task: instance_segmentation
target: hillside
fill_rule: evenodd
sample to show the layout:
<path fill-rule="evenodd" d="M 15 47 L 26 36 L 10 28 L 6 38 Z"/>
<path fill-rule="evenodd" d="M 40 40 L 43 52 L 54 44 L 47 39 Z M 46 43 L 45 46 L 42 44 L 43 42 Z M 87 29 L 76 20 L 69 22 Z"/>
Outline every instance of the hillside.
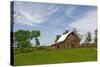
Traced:
<path fill-rule="evenodd" d="M 49 64 L 62 63 L 77 62 L 81 62 L 92 61 L 96 61 L 97 59 L 97 49 L 95 48 L 76 48 L 68 49 L 64 48 L 66 49 L 58 48 L 60 49 L 48 49 L 34 50 L 32 52 L 15 54 L 14 57 L 14 65 L 29 65 L 44 64 Z"/>

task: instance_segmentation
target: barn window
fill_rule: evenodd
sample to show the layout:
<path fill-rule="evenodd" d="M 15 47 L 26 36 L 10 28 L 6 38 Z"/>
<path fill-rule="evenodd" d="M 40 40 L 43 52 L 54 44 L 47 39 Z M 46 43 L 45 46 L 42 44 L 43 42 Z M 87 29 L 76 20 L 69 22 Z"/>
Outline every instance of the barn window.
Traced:
<path fill-rule="evenodd" d="M 68 46 L 69 47 L 70 47 L 69 43 Z"/>
<path fill-rule="evenodd" d="M 73 31 L 72 34 L 73 35 L 74 35 Z"/>
<path fill-rule="evenodd" d="M 59 46 L 56 47 L 59 48 Z"/>

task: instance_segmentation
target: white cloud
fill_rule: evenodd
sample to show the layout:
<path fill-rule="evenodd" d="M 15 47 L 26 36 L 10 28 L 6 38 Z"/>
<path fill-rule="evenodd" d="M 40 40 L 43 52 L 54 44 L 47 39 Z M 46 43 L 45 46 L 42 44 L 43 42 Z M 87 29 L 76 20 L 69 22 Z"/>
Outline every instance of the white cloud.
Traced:
<path fill-rule="evenodd" d="M 26 8 L 24 3 L 20 3 L 16 2 L 14 8 L 15 6 L 14 11 L 15 14 L 14 15 L 15 19 L 14 17 L 14 22 L 20 24 L 34 25 L 35 24 L 43 23 L 48 20 L 50 15 L 51 15 L 57 11 L 58 11 L 58 8 L 54 5 L 48 7 L 48 8 L 42 5 L 37 5 L 39 4 L 34 5 L 33 3 L 33 8 L 31 4 L 31 7 L 29 3 L 29 7 L 28 5 Z M 18 14 L 19 16 L 17 16 Z M 20 14 L 21 15 L 19 15 L 19 14 Z M 15 16 L 16 16 L 17 17 L 15 17 Z"/>
<path fill-rule="evenodd" d="M 36 24 L 41 23 L 46 20 L 44 19 L 43 15 L 39 15 L 38 13 L 34 14 L 32 14 L 24 10 L 21 10 L 20 8 L 20 15 L 19 16 L 15 18 L 15 22 L 17 23 L 24 24 L 33 25 L 34 23 L 38 23 Z"/>
<path fill-rule="evenodd" d="M 87 12 L 85 15 L 78 19 L 72 22 L 69 26 L 69 27 L 74 28 L 76 28 L 79 32 L 80 34 L 84 34 L 89 31 L 90 32 L 94 32 L 94 31 L 97 27 L 97 10 L 94 10 Z"/>
<path fill-rule="evenodd" d="M 71 18 L 76 18 L 72 16 L 72 13 L 74 13 L 74 11 L 79 7 L 75 6 L 69 6 L 69 7 L 65 9 L 65 14 Z"/>
<path fill-rule="evenodd" d="M 78 30 L 79 34 L 84 35 L 84 36 L 81 41 L 83 43 L 85 40 L 85 36 L 87 32 L 91 32 L 92 37 L 92 41 L 90 42 L 94 42 L 94 35 L 95 37 L 94 32 L 96 28 L 97 30 L 97 10 L 92 10 L 94 11 L 90 11 L 84 15 L 84 16 L 80 18 L 75 21 L 72 22 L 69 26 L 69 27 L 74 28 L 76 28 Z"/>
<path fill-rule="evenodd" d="M 51 11 L 46 14 L 49 15 L 50 15 L 58 11 L 58 8 L 56 6 L 55 8 L 53 7 L 52 9 L 50 8 Z"/>
<path fill-rule="evenodd" d="M 57 22 L 62 22 L 64 20 L 62 20 L 65 16 L 66 15 L 71 18 L 73 19 L 77 19 L 71 14 L 74 13 L 74 11 L 79 7 L 75 6 L 69 6 L 64 9 L 65 13 L 65 14 L 59 17 L 60 18 L 54 21 L 56 26 L 57 25 L 60 24 Z"/>

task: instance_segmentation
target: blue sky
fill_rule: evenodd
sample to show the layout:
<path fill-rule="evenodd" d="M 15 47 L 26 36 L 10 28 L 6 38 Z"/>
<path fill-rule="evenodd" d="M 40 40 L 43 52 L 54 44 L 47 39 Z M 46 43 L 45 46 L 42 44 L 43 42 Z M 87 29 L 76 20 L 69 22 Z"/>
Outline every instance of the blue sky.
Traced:
<path fill-rule="evenodd" d="M 64 29 L 69 28 L 69 30 L 73 30 L 71 29 L 76 28 L 81 35 L 87 34 L 85 33 L 88 32 L 88 31 L 92 33 L 93 33 L 93 32 L 97 27 L 97 7 L 95 6 L 78 5 L 64 4 L 60 4 L 44 3 L 28 2 L 19 1 L 15 1 L 14 4 L 14 31 L 21 29 L 28 30 L 30 30 L 35 29 L 40 30 L 41 34 L 41 36 L 39 38 L 42 45 L 44 44 L 49 45 L 53 43 L 54 43 L 55 38 L 57 34 L 61 34 L 66 30 Z M 34 44 L 34 38 L 31 42 Z"/>

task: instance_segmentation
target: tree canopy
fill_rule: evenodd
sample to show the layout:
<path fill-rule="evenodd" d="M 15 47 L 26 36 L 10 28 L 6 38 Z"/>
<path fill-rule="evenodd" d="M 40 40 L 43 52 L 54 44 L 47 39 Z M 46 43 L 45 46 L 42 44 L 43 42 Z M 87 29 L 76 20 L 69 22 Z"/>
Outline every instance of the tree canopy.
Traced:
<path fill-rule="evenodd" d="M 29 31 L 27 30 L 19 30 L 17 31 L 16 31 L 13 33 L 14 37 L 13 36 L 14 45 L 17 47 L 22 48 L 27 47 L 31 47 L 33 45 L 30 43 L 30 39 L 31 41 L 34 37 L 35 38 L 36 44 L 37 46 L 37 44 L 40 45 L 39 39 L 38 38 L 40 35 L 40 31 L 36 30 Z"/>
<path fill-rule="evenodd" d="M 38 38 L 40 35 L 40 31 L 38 30 L 32 30 L 31 34 L 31 38 L 35 38 L 36 46 L 41 44 L 40 43 L 40 42 Z"/>
<path fill-rule="evenodd" d="M 91 33 L 89 32 L 87 32 L 85 40 L 87 42 L 91 42 L 92 38 L 91 37 Z"/>
<path fill-rule="evenodd" d="M 16 44 L 14 44 L 18 47 L 22 47 L 20 48 L 24 47 L 28 47 L 31 46 L 30 39 L 31 32 L 27 30 L 19 30 L 15 32 L 14 33 L 14 40 Z"/>
<path fill-rule="evenodd" d="M 98 33 L 97 28 L 94 32 L 95 38 L 94 37 L 94 41 L 97 45 L 97 31 Z"/>
<path fill-rule="evenodd" d="M 55 43 L 56 42 L 57 42 L 60 37 L 62 36 L 60 35 L 56 35 Z"/>

